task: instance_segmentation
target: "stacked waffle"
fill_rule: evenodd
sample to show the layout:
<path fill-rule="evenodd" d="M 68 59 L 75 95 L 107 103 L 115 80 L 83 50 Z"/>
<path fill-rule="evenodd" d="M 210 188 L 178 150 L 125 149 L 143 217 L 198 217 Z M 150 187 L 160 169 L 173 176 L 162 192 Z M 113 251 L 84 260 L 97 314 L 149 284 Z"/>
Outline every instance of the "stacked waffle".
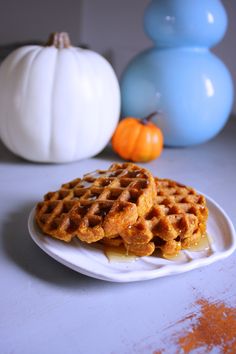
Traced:
<path fill-rule="evenodd" d="M 86 243 L 98 242 L 104 245 L 115 247 L 124 247 L 127 253 L 131 253 L 138 256 L 145 256 L 150 255 L 157 249 L 161 250 L 162 254 L 170 256 L 178 254 L 181 249 L 190 247 L 198 243 L 205 233 L 208 214 L 205 198 L 193 189 L 167 179 L 154 178 L 148 170 L 130 163 L 114 164 L 106 171 L 100 170 L 85 175 L 82 179 L 78 178 L 61 186 L 59 191 L 46 193 L 43 202 L 38 203 L 35 216 L 37 224 L 44 233 L 58 239 L 68 242 L 75 237 Z"/>

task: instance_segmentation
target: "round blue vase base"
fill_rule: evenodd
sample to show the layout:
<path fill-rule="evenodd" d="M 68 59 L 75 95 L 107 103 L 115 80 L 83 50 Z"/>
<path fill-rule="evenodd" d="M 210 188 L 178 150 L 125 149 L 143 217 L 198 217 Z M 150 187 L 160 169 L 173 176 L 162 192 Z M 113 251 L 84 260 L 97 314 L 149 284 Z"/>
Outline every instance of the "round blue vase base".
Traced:
<path fill-rule="evenodd" d="M 142 118 L 155 111 L 160 113 L 156 120 L 157 125 L 161 128 L 164 134 L 165 144 L 169 146 L 185 146 L 203 143 L 218 134 L 225 124 L 229 116 L 231 110 L 233 99 L 233 87 L 230 75 L 224 64 L 216 56 L 206 49 L 198 48 L 171 48 L 162 49 L 152 48 L 142 53 L 132 60 L 124 73 L 121 81 L 122 103 L 122 112 L 123 116 L 133 116 L 138 118 Z"/>

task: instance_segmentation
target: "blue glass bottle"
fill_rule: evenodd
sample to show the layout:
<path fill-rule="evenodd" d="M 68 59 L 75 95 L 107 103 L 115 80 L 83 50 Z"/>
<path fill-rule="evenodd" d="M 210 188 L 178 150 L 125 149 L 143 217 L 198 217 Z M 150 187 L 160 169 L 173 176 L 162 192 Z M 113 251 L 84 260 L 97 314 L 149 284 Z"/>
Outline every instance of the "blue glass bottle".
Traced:
<path fill-rule="evenodd" d="M 154 42 L 154 47 L 147 50 L 140 54 L 131 61 L 124 72 L 121 81 L 122 103 L 122 112 L 124 116 L 143 117 L 154 111 L 161 112 L 156 122 L 163 131 L 166 145 L 173 146 L 185 146 L 202 143 L 210 139 L 220 131 L 228 119 L 232 107 L 233 97 L 233 86 L 230 74 L 222 61 L 208 49 L 213 46 L 221 40 L 227 28 L 227 15 L 220 0 L 152 0 L 146 10 L 144 17 L 144 27 L 147 34 Z"/>

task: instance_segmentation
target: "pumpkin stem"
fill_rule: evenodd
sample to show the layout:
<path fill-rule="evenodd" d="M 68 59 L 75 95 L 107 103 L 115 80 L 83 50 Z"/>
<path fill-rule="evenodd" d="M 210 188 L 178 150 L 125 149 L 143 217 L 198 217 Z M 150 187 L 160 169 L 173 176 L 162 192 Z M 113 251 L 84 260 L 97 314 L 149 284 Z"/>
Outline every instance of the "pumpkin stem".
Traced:
<path fill-rule="evenodd" d="M 159 113 L 157 112 L 153 112 L 146 117 L 140 120 L 141 123 L 145 125 L 155 116 Z"/>
<path fill-rule="evenodd" d="M 68 33 L 64 32 L 53 32 L 55 33 L 51 33 L 48 40 L 46 44 L 46 46 L 53 46 L 57 48 L 58 49 L 69 48 L 71 45 L 70 39 Z"/>

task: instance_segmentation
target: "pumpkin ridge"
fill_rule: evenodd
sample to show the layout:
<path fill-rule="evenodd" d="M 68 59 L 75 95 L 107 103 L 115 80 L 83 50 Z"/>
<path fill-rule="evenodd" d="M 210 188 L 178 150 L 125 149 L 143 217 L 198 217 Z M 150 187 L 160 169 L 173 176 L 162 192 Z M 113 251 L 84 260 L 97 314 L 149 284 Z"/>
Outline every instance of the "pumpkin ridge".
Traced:
<path fill-rule="evenodd" d="M 39 55 L 42 49 L 43 48 L 38 47 L 33 49 L 20 59 L 22 60 L 26 60 L 27 56 L 34 55 L 34 56 L 31 60 L 30 64 L 28 64 L 29 68 L 26 76 L 26 80 L 25 80 L 23 92 L 21 96 L 21 101 L 20 108 L 18 108 L 18 109 L 20 113 L 20 117 L 22 117 L 22 115 L 24 119 L 24 114 L 22 114 L 22 108 L 24 111 L 24 107 L 25 101 L 28 101 L 27 92 L 29 92 L 29 88 L 31 75 L 31 72 L 35 63 L 35 62 Z M 34 53 L 35 49 L 37 50 L 36 53 Z M 14 141 L 14 139 L 10 139 L 13 141 Z M 14 67 L 17 69 L 17 66 Z M 19 65 L 19 61 L 17 64 Z M 27 135 L 27 131 L 26 129 L 26 133 Z M 25 133 L 25 128 L 24 131 Z M 23 100 L 22 98 L 23 96 Z"/>
<path fill-rule="evenodd" d="M 117 144 L 117 152 L 125 159 L 131 159 L 132 153 L 132 149 L 129 148 L 130 140 L 130 136 L 132 136 L 132 131 L 130 135 L 130 129 L 133 129 L 133 131 L 138 130 L 138 133 L 134 142 L 133 146 L 134 146 L 139 134 L 141 126 L 136 124 L 138 123 L 134 120 L 129 122 L 123 122 L 125 123 L 125 127 L 122 128 L 119 134 Z"/>
<path fill-rule="evenodd" d="M 78 51 L 82 49 L 80 48 L 76 48 L 72 46 L 70 49 L 70 51 L 72 54 L 73 60 L 75 61 L 76 73 L 77 77 L 80 77 L 80 73 L 78 64 L 78 60 L 81 58 L 78 55 Z M 74 149 L 71 155 L 73 156 L 73 160 L 75 159 L 77 151 L 80 147 L 80 143 L 78 146 L 79 139 L 77 143 L 77 140 L 74 145 Z M 77 119 L 78 126 L 80 123 L 81 125 L 80 120 L 81 119 Z M 84 50 L 83 53 L 85 53 Z M 79 126 L 75 127 L 78 128 L 78 127 Z M 77 130 L 78 132 L 78 129 Z"/>
<path fill-rule="evenodd" d="M 143 127 L 139 124 L 137 124 L 136 126 L 135 124 L 133 131 L 130 135 L 131 139 L 129 139 L 127 146 L 127 152 L 128 158 L 132 160 L 133 151 L 135 150 L 135 147 L 139 138 L 142 128 Z M 132 146 L 129 146 L 130 145 Z"/>
<path fill-rule="evenodd" d="M 72 47 L 73 57 L 75 58 L 77 70 L 78 74 L 79 72 L 78 78 L 79 76 L 81 81 L 81 72 L 80 65 L 78 65 L 82 63 L 82 59 L 86 65 L 86 70 L 89 66 L 90 74 L 89 72 L 90 77 L 96 77 L 96 73 L 94 71 L 94 66 L 90 59 L 91 57 L 91 51 L 87 49 L 83 49 L 83 57 L 81 57 L 81 48 L 78 48 Z M 89 83 L 89 87 L 93 90 L 93 94 L 96 98 L 96 101 L 94 98 L 93 102 L 93 106 L 97 108 L 96 109 L 97 113 L 99 110 L 99 105 L 97 102 L 97 96 L 95 96 L 95 93 L 94 86 Z M 97 141 L 93 140 L 94 146 L 98 145 L 99 138 L 99 134 L 96 134 L 96 140 Z M 91 122 L 89 121 L 83 126 L 86 130 L 86 124 L 92 124 L 92 119 Z M 83 120 L 79 120 L 80 127 L 82 124 Z M 101 128 L 101 126 L 100 121 L 97 128 Z M 96 154 L 102 150 L 98 149 L 95 154 Z M 93 57 L 94 53 L 92 53 L 92 59 L 93 61 Z M 89 156 L 90 154 L 90 150 L 87 155 Z M 99 121 L 98 118 L 95 122 Z M 77 61 L 80 60 L 80 63 Z M 87 76 L 87 72 L 86 75 L 84 76 Z M 91 135 L 90 138 L 91 140 Z M 76 150 L 76 145 L 75 148 Z"/>
<path fill-rule="evenodd" d="M 10 125 L 12 122 L 11 123 L 11 119 L 8 118 L 8 108 L 6 108 L 5 128 L 5 133 L 2 133 L 3 130 L 1 126 L 1 138 L 10 150 L 18 155 L 20 155 L 21 154 L 17 153 L 18 149 L 17 149 L 15 144 L 15 140 L 12 136 Z M 17 64 L 19 64 L 19 62 L 21 62 L 30 54 L 35 50 L 35 46 L 32 46 L 32 50 L 30 50 L 25 53 L 17 60 Z M 10 66 L 8 67 L 13 67 L 14 70 L 16 70 L 16 65 L 11 62 L 9 63 L 11 64 L 7 63 Z M 4 66 L 7 65 L 3 62 L 0 67 L 5 69 Z M 19 49 L 15 49 L 17 50 L 13 52 L 9 55 L 11 55 L 17 51 L 19 52 Z M 5 77 L 8 79 L 8 70 L 7 73 Z M 7 80 L 8 82 L 8 86 L 9 84 L 9 80 Z M 9 104 L 11 103 L 7 103 L 7 105 Z"/>
<path fill-rule="evenodd" d="M 155 126 L 153 127 L 152 125 L 152 132 L 153 136 L 152 143 L 152 151 L 153 155 L 155 155 L 159 156 L 161 152 L 160 146 L 160 142 L 161 142 L 161 146 L 163 146 L 163 136 L 161 135 L 156 134 L 155 130 Z"/>
<path fill-rule="evenodd" d="M 114 149 L 118 152 L 120 148 L 120 143 L 119 145 L 120 138 L 120 134 L 124 128 L 125 127 L 127 128 L 135 124 L 135 121 L 131 118 L 126 119 L 128 120 L 122 120 L 118 125 L 113 135 L 112 139 L 112 143 L 114 147 Z"/>
<path fill-rule="evenodd" d="M 54 142 L 53 135 L 55 119 L 54 111 L 53 106 L 54 108 L 55 92 L 56 78 L 57 78 L 56 74 L 58 63 L 58 55 L 60 54 L 58 50 L 56 53 L 54 65 L 53 66 L 54 70 L 52 76 L 51 96 L 50 103 L 51 101 L 50 114 L 50 118 L 51 116 L 50 123 L 49 141 L 48 144 L 48 152 L 49 156 L 53 156 L 53 148 Z"/>
<path fill-rule="evenodd" d="M 152 152 L 153 146 L 152 147 L 153 141 L 152 137 L 153 133 L 151 129 L 150 131 L 150 125 L 148 130 L 147 128 L 146 135 L 146 140 L 147 152 L 147 156 L 152 156 Z"/>
<path fill-rule="evenodd" d="M 139 160 L 140 158 L 140 150 L 141 152 L 144 148 L 145 149 L 145 153 L 143 154 L 142 152 L 142 155 L 146 155 L 146 146 L 151 144 L 146 141 L 146 134 L 148 131 L 148 125 L 144 125 L 141 123 L 139 123 L 140 128 L 138 137 L 137 138 L 135 147 L 133 152 L 132 159 L 134 162 Z"/>

